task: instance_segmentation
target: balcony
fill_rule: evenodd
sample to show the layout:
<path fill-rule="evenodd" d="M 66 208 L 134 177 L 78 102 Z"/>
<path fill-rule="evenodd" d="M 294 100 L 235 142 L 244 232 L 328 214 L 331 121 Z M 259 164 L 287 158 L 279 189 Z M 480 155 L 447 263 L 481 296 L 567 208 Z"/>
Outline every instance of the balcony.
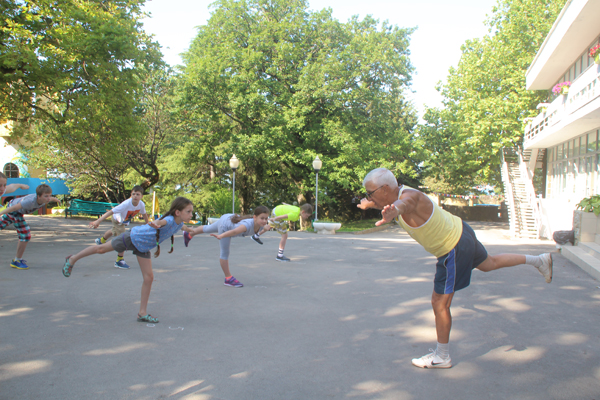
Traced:
<path fill-rule="evenodd" d="M 547 148 L 561 143 L 593 129 L 600 127 L 600 65 L 593 64 L 571 84 L 568 95 L 560 95 L 551 102 L 547 108 L 542 108 L 542 112 L 526 125 L 524 135 L 524 149 Z"/>

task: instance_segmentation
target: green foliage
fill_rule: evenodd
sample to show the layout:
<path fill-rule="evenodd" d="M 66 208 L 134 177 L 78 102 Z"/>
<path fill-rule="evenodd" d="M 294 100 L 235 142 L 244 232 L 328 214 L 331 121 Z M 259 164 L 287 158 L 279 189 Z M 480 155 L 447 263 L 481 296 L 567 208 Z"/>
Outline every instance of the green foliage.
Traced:
<path fill-rule="evenodd" d="M 95 101 L 98 94 L 111 95 L 127 109 L 131 107 L 128 90 L 135 81 L 135 70 L 137 66 L 155 62 L 160 59 L 158 48 L 140 28 L 141 5 L 144 0 L 134 0 L 70 2 L 58 2 L 50 0 L 40 0 L 35 2 L 23 1 L 3 1 L 0 6 L 0 15 L 3 22 L 0 26 L 0 41 L 2 45 L 0 56 L 0 118 L 25 122 L 35 119 L 49 119 L 57 123 L 66 123 L 88 107 L 103 107 Z M 127 121 L 128 114 L 124 112 L 114 115 Z M 114 106 L 109 111 L 116 111 Z"/>
<path fill-rule="evenodd" d="M 233 1 L 221 0 L 213 4 L 215 8 L 208 23 L 202 27 L 184 57 L 185 65 L 182 72 L 180 110 L 188 137 L 178 159 L 168 160 L 171 170 L 181 171 L 191 164 L 197 167 L 188 173 L 188 184 L 197 190 L 216 179 L 221 184 L 230 185 L 228 160 L 234 152 L 241 161 L 236 177 L 236 194 L 239 190 L 241 207 L 244 212 L 266 200 L 275 203 L 314 200 L 315 176 L 311 164 L 317 154 L 325 163 L 319 175 L 319 199 L 334 208 L 347 208 L 346 202 L 359 187 L 365 174 L 372 168 L 384 166 L 399 174 L 414 177 L 417 169 L 411 142 L 416 119 L 414 111 L 403 95 L 409 84 L 412 71 L 408 56 L 408 38 L 413 29 L 400 29 L 368 18 L 341 23 L 331 17 L 331 10 L 310 12 L 306 1 L 262 0 Z"/>
<path fill-rule="evenodd" d="M 5 23 L 0 26 L 0 39 L 3 46 L 0 55 L 0 119 L 18 121 L 11 135 L 18 138 L 22 136 L 31 144 L 32 164 L 68 176 L 76 197 L 122 201 L 133 183 L 148 187 L 158 181 L 157 157 L 161 142 L 165 137 L 164 121 L 160 124 L 162 131 L 156 132 L 156 98 L 164 105 L 168 103 L 169 79 L 163 68 L 159 47 L 142 31 L 140 21 L 142 0 L 67 2 L 41 0 L 33 3 L 17 1 L 5 2 L 0 5 L 0 15 Z"/>
<path fill-rule="evenodd" d="M 101 197 L 109 201 L 120 202 L 129 196 L 129 191 L 133 185 L 141 185 L 146 189 L 158 182 L 159 178 L 158 160 L 163 144 L 176 134 L 176 124 L 172 115 L 172 100 L 173 78 L 168 71 L 158 70 L 148 71 L 139 66 L 137 77 L 139 85 L 134 92 L 135 107 L 127 110 L 118 109 L 119 100 L 110 97 L 97 101 L 97 107 L 90 107 L 78 114 L 82 120 L 75 123 L 56 124 L 50 121 L 38 121 L 32 135 L 27 135 L 32 147 L 30 162 L 68 176 L 73 197 L 97 199 Z M 127 124 L 114 123 L 116 113 L 129 112 Z M 111 104 L 117 108 L 112 111 L 107 110 Z"/>
<path fill-rule="evenodd" d="M 454 188 L 453 193 L 460 193 L 477 184 L 495 184 L 500 181 L 499 152 L 502 147 L 512 147 L 522 142 L 524 118 L 537 115 L 536 105 L 548 97 L 548 91 L 530 91 L 525 89 L 525 74 L 556 18 L 564 5 L 566 0 L 499 0 L 491 15 L 486 22 L 490 33 L 482 39 L 469 40 L 462 47 L 462 56 L 457 68 L 450 68 L 447 82 L 438 88 L 444 98 L 444 109 L 428 109 L 424 116 L 425 124 L 419 127 L 419 142 L 423 151 L 425 173 L 429 176 L 443 180 Z"/>
<path fill-rule="evenodd" d="M 585 212 L 593 212 L 596 216 L 600 215 L 600 195 L 595 195 L 590 197 L 582 199 L 580 203 L 578 204 L 577 205 L 577 209 L 581 209 Z"/>

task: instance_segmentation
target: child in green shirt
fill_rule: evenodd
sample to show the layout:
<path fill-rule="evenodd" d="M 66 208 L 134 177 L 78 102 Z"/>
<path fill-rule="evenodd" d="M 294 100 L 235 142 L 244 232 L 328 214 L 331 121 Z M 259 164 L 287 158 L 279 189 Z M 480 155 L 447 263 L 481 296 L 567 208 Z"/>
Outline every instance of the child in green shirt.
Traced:
<path fill-rule="evenodd" d="M 269 219 L 269 223 L 259 232 L 251 236 L 254 241 L 262 245 L 263 243 L 259 237 L 261 234 L 271 229 L 275 229 L 281 236 L 278 254 L 276 258 L 277 261 L 289 262 L 291 260 L 283 255 L 288 235 L 288 221 L 298 221 L 301 215 L 303 219 L 309 219 L 313 213 L 313 209 L 311 205 L 306 203 L 299 207 L 286 204 L 280 205 L 274 208 Z"/>

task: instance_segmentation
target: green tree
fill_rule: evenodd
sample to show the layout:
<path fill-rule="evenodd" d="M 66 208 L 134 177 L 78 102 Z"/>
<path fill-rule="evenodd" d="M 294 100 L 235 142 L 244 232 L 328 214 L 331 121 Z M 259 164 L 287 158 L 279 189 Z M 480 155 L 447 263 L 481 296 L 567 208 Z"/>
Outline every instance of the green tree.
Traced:
<path fill-rule="evenodd" d="M 489 34 L 481 39 L 468 40 L 462 47 L 462 56 L 457 67 L 450 69 L 447 81 L 439 89 L 444 98 L 444 108 L 427 110 L 424 116 L 425 123 L 418 128 L 420 146 L 424 151 L 424 168 L 428 176 L 439 179 L 452 187 L 454 193 L 461 194 L 478 184 L 494 184 L 499 182 L 500 148 L 511 147 L 522 143 L 524 118 L 535 115 L 537 104 L 547 99 L 548 91 L 528 91 L 525 86 L 525 74 L 566 0 L 500 0 L 485 24 L 489 27 Z"/>
<path fill-rule="evenodd" d="M 164 145 L 176 137 L 177 125 L 174 114 L 173 97 L 174 78 L 169 71 L 161 70 L 147 71 L 142 67 L 137 68 L 137 77 L 141 86 L 134 96 L 135 106 L 126 111 L 110 108 L 120 104 L 110 99 L 103 103 L 99 102 L 79 111 L 77 120 L 56 124 L 51 121 L 39 121 L 33 134 L 27 136 L 31 144 L 31 163 L 50 169 L 59 175 L 66 174 L 74 197 L 91 198 L 103 197 L 107 200 L 120 202 L 128 197 L 130 188 L 138 183 L 145 189 L 152 187 L 160 179 L 158 160 Z"/>
<path fill-rule="evenodd" d="M 77 117 L 81 109 L 95 104 L 97 97 L 113 96 L 115 101 L 120 100 L 119 107 L 124 107 L 124 116 L 131 107 L 131 88 L 136 86 L 135 68 L 140 65 L 147 65 L 160 62 L 161 58 L 158 48 L 142 30 L 140 21 L 142 0 L 91 1 L 79 2 L 40 0 L 35 2 L 27 1 L 5 1 L 0 3 L 0 119 L 18 121 L 26 123 L 34 119 L 50 120 L 58 124 L 65 123 Z"/>
<path fill-rule="evenodd" d="M 415 112 L 404 96 L 404 91 L 409 87 L 412 69 L 409 59 L 409 35 L 413 30 L 382 24 L 370 17 L 360 20 L 355 17 L 344 24 L 332 18 L 330 9 L 310 13 L 306 0 L 218 0 L 208 24 L 201 27 L 184 59 L 181 90 L 181 113 L 186 116 L 186 129 L 189 133 L 188 148 L 193 148 L 180 163 L 197 166 L 191 174 L 199 185 L 215 177 L 230 185 L 228 161 L 234 152 L 242 162 L 235 179 L 243 212 L 258 203 L 303 200 L 312 201 L 315 180 L 311 165 L 317 154 L 325 163 L 319 176 L 322 199 L 339 208 L 346 208 L 352 193 L 360 187 L 362 177 L 371 168 L 385 166 L 400 174 L 414 177 L 416 168 L 411 140 L 416 121 Z"/>
<path fill-rule="evenodd" d="M 127 196 L 126 190 L 134 183 L 149 187 L 158 181 L 157 152 L 171 125 L 165 122 L 171 116 L 165 109 L 171 97 L 172 79 L 165 71 L 159 48 L 141 28 L 141 0 L 68 2 L 34 1 L 13 1 L 0 3 L 0 80 L 0 119 L 17 121 L 12 135 L 24 138 L 31 144 L 33 163 L 70 177 L 76 196 L 91 198 L 100 196 L 116 202 Z"/>

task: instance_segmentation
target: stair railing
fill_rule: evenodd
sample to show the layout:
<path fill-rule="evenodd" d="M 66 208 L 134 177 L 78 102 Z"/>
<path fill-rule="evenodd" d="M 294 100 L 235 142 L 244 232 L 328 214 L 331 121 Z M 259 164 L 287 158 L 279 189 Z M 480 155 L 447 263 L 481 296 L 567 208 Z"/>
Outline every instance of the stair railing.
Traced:
<path fill-rule="evenodd" d="M 542 213 L 539 200 L 536 196 L 532 181 L 533 176 L 523 159 L 521 150 L 519 149 L 518 153 L 519 167 L 522 179 L 525 187 L 527 200 L 531 207 L 535 225 L 536 238 L 539 239 L 541 230 L 543 226 L 542 219 Z"/>
<path fill-rule="evenodd" d="M 505 155 L 506 147 L 501 152 L 501 174 L 504 187 L 507 208 L 509 220 L 509 228 L 511 237 L 517 237 L 517 224 L 516 219 L 515 200 L 508 168 L 508 164 L 505 159 Z"/>

